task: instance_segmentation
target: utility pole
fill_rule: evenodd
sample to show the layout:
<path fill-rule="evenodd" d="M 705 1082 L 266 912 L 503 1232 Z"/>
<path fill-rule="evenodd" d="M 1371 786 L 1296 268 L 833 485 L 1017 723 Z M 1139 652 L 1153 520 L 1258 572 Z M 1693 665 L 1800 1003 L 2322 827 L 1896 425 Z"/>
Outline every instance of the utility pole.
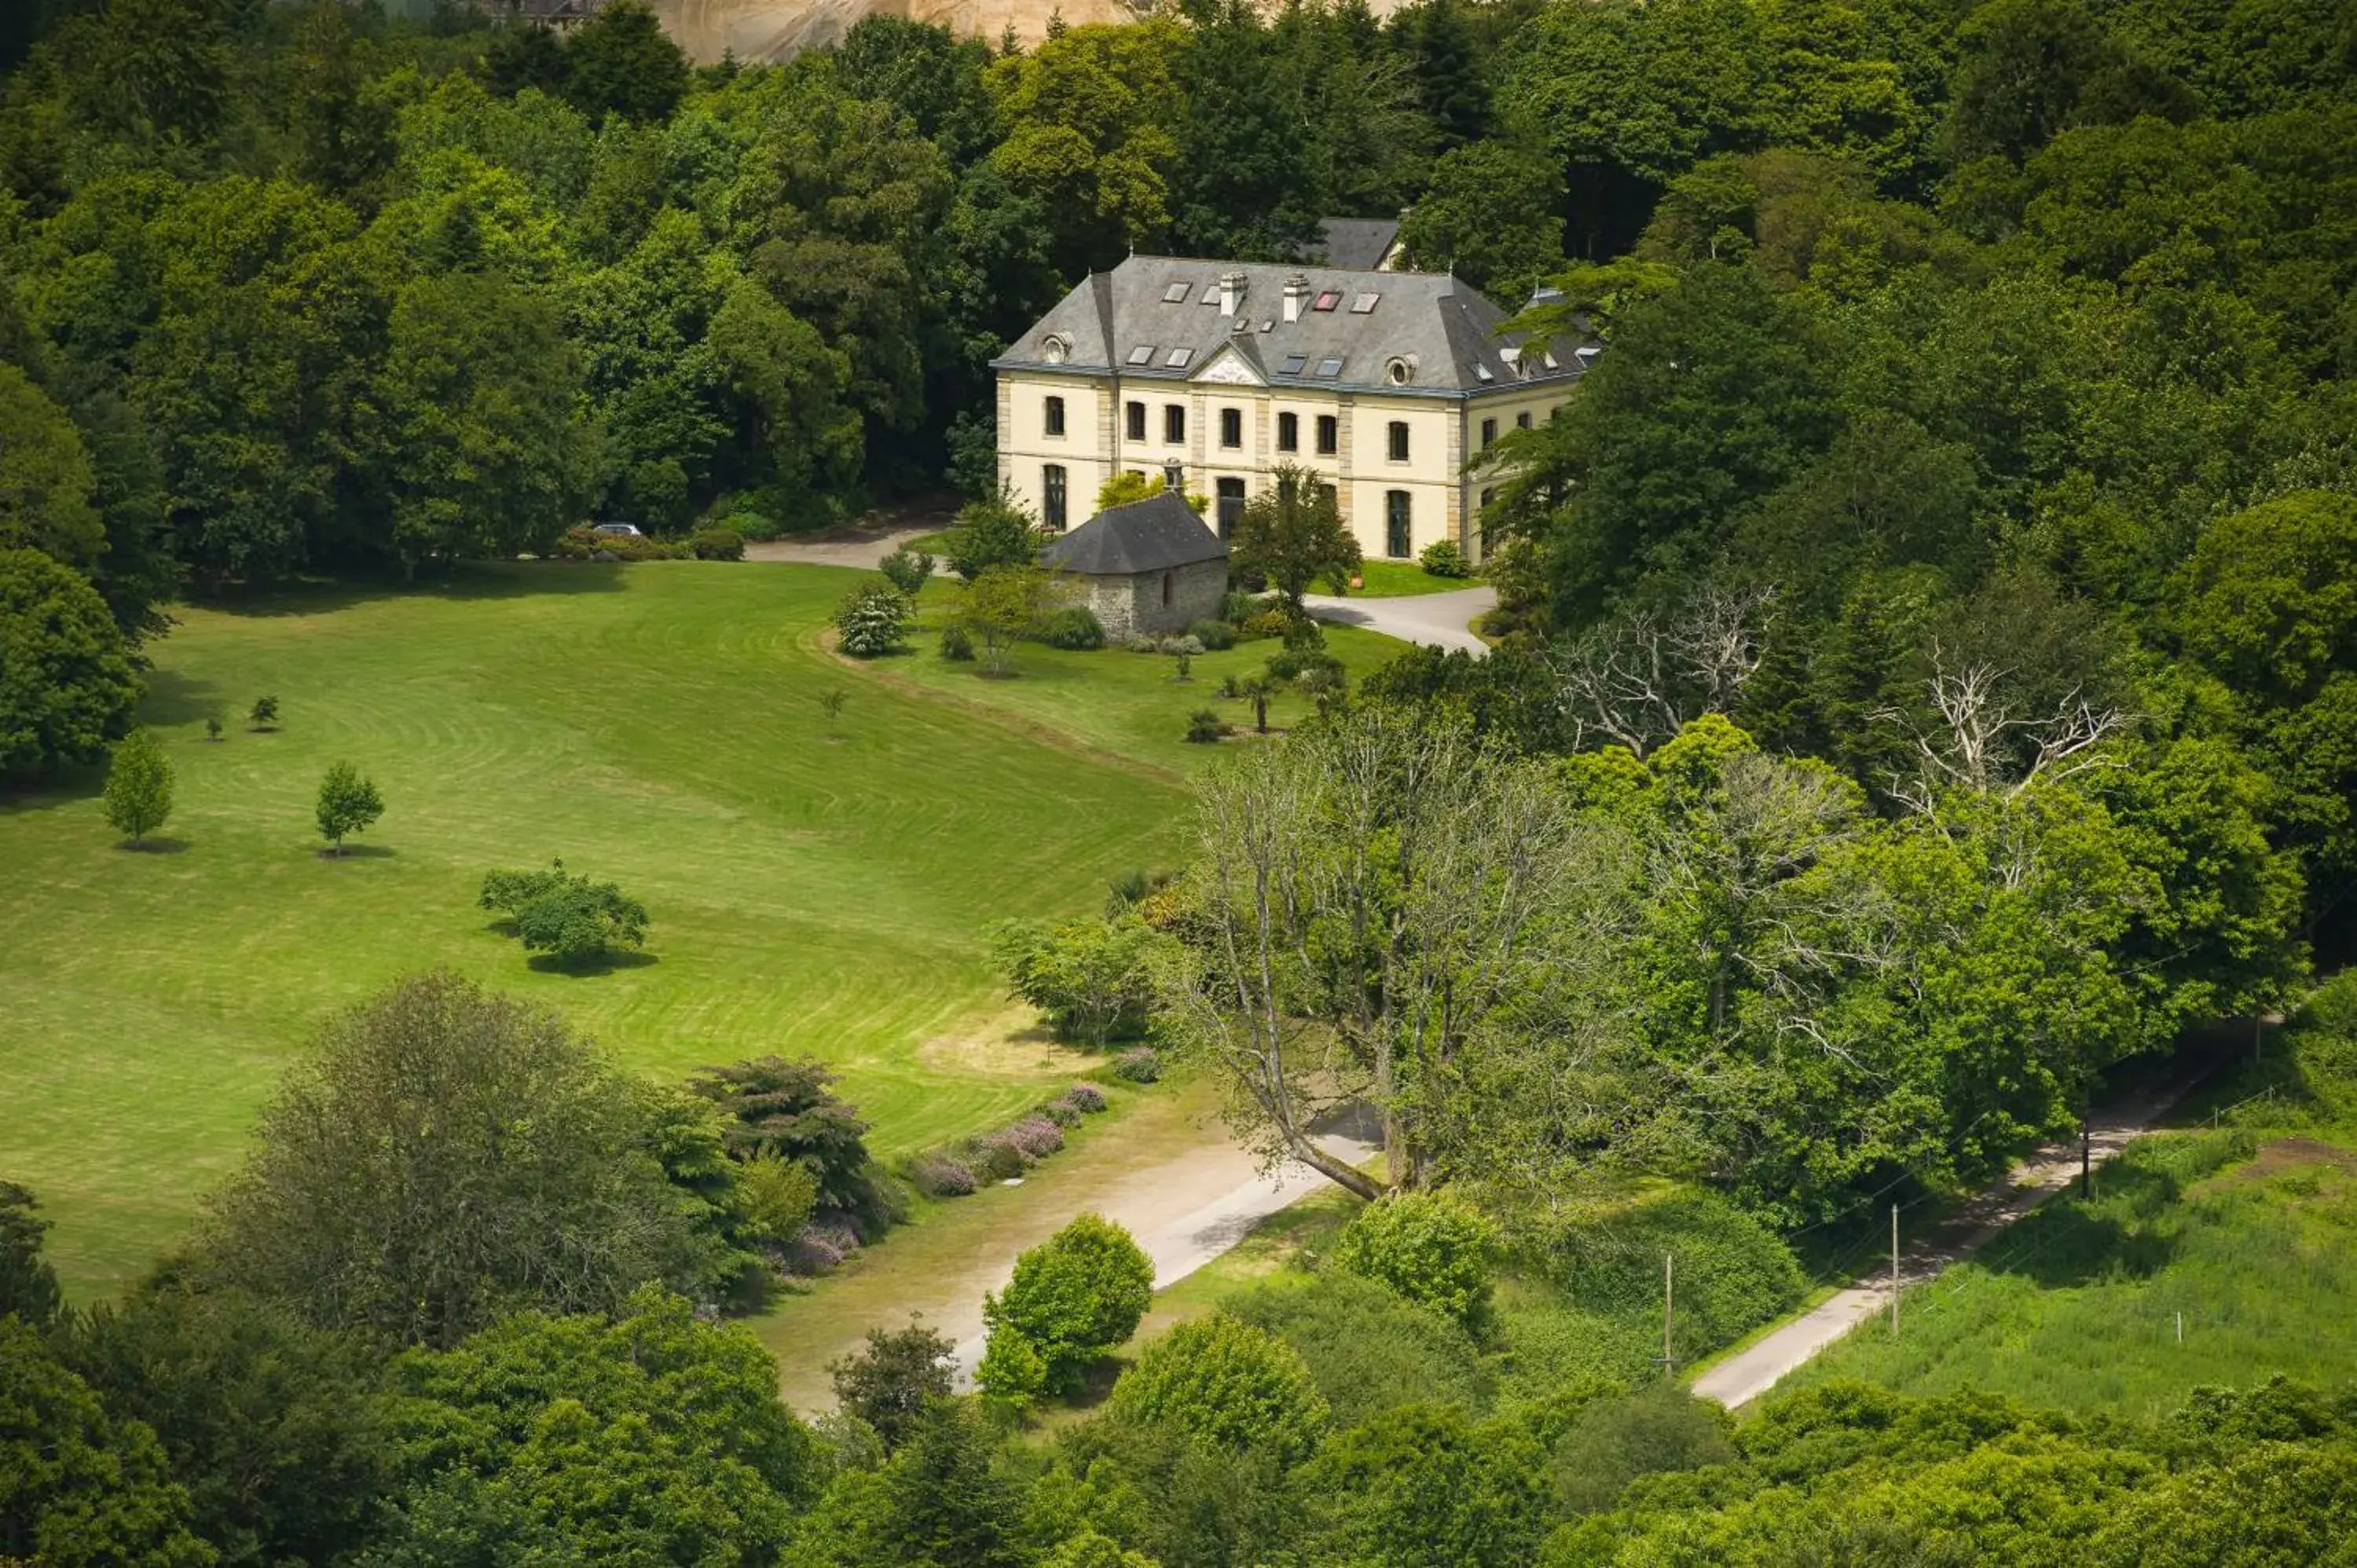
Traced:
<path fill-rule="evenodd" d="M 1664 1252 L 1664 1302 L 1662 1359 L 1666 1380 L 1674 1375 L 1674 1360 L 1673 1344 L 1674 1309 L 1674 1253 Z"/>
<path fill-rule="evenodd" d="M 2090 1112 L 2083 1110 L 2082 1122 L 2082 1184 L 2083 1198 L 2091 1199 L 2093 1196 L 2092 1180 Z"/>
<path fill-rule="evenodd" d="M 1900 1279 L 1899 1205 L 1893 1202 L 1890 1212 L 1891 1232 L 1890 1254 L 1889 1321 L 1891 1334 L 1895 1339 L 1899 1332 L 1900 1314 Z"/>

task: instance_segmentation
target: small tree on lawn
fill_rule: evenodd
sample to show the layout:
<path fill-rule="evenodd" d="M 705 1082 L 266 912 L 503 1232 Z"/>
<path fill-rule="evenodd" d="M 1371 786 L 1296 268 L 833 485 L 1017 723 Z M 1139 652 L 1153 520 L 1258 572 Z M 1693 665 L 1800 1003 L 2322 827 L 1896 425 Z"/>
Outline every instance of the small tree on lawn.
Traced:
<path fill-rule="evenodd" d="M 920 1319 L 898 1331 L 870 1328 L 863 1352 L 831 1362 L 827 1368 L 841 1408 L 866 1422 L 878 1434 L 888 1451 L 896 1449 L 911 1434 L 930 1402 L 949 1398 L 953 1389 L 951 1359 L 955 1348 L 947 1337 L 923 1326 Z"/>
<path fill-rule="evenodd" d="M 958 512 L 957 526 L 945 543 L 946 562 L 951 569 L 971 585 L 994 567 L 1035 565 L 1040 545 L 1037 521 L 1011 493 L 1003 492 L 991 499 L 971 502 Z"/>
<path fill-rule="evenodd" d="M 216 713 L 209 715 L 204 722 L 208 742 L 217 742 L 221 738 L 225 726 L 224 721 L 220 714 Z"/>
<path fill-rule="evenodd" d="M 344 838 L 365 830 L 380 817 L 383 809 L 382 799 L 371 780 L 364 777 L 347 760 L 332 764 L 322 779 L 316 806 L 316 819 L 321 835 L 328 840 L 333 854 L 340 855 Z"/>
<path fill-rule="evenodd" d="M 878 563 L 878 569 L 898 592 L 913 601 L 935 572 L 936 563 L 934 555 L 925 552 L 912 552 L 906 544 L 897 548 Z"/>
<path fill-rule="evenodd" d="M 172 811 L 173 772 L 170 762 L 147 731 L 135 730 L 113 747 L 111 768 L 103 789 L 103 805 L 107 822 L 137 844 L 146 833 L 163 825 Z"/>
<path fill-rule="evenodd" d="M 1262 576 L 1280 594 L 1288 611 L 1297 618 L 1304 616 L 1303 598 L 1310 585 L 1321 577 L 1341 582 L 1362 564 L 1361 547 L 1340 520 L 1334 492 L 1307 470 L 1286 465 L 1275 469 L 1271 485 L 1247 501 L 1234 528 L 1230 554 L 1230 569 L 1241 576 Z"/>
<path fill-rule="evenodd" d="M 642 947 L 649 918 L 645 907 L 610 883 L 600 884 L 565 871 L 560 858 L 546 871 L 495 871 L 486 875 L 479 895 L 479 907 L 506 915 L 508 927 L 531 952 L 549 954 L 561 966 L 570 967 L 602 961 L 617 947 Z"/>
<path fill-rule="evenodd" d="M 265 695 L 257 698 L 251 706 L 248 716 L 251 728 L 257 731 L 275 728 L 279 713 L 279 700 L 274 695 Z"/>
<path fill-rule="evenodd" d="M 1067 922 L 1005 921 L 990 929 L 994 955 L 1015 993 L 1047 1014 L 1058 1036 L 1101 1049 L 1116 1035 L 1139 1032 L 1155 993 L 1154 953 L 1161 937 L 1135 913 L 1125 913 L 1116 918 Z"/>
<path fill-rule="evenodd" d="M 1014 672 L 1013 651 L 1016 642 L 1029 631 L 1040 617 L 1048 579 L 1046 573 L 1032 565 L 992 565 L 969 584 L 958 610 L 958 621 L 978 643 L 984 673 L 1003 678 Z"/>
<path fill-rule="evenodd" d="M 1014 1370 L 1028 1359 L 1015 1353 L 1017 1344 L 1037 1356 L 1041 1369 L 1041 1390 L 1057 1395 L 1077 1389 L 1089 1362 L 1131 1337 L 1151 1302 L 1154 1273 L 1152 1263 L 1125 1229 L 1093 1213 L 1082 1215 L 1047 1242 L 1020 1255 L 1006 1291 L 985 1299 L 985 1316 L 991 1331 L 985 1361 L 1001 1354 L 1002 1337 L 1016 1342 L 1006 1348 L 1006 1359 Z"/>
<path fill-rule="evenodd" d="M 1268 734 L 1267 714 L 1268 705 L 1276 690 L 1276 682 L 1270 677 L 1265 674 L 1249 677 L 1241 682 L 1238 688 L 1240 694 L 1251 703 L 1254 707 L 1255 732 L 1264 735 Z"/>
<path fill-rule="evenodd" d="M 870 582 L 856 589 L 837 609 L 834 618 L 841 651 L 857 658 L 877 658 L 892 652 L 903 643 L 912 614 L 911 603 L 899 590 L 887 583 Z"/>

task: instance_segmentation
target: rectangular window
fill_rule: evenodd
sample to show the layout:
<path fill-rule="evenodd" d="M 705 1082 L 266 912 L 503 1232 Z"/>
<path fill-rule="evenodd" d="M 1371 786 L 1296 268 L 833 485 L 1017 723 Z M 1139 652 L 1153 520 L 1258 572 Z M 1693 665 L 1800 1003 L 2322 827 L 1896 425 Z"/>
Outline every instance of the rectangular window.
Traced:
<path fill-rule="evenodd" d="M 1340 356 L 1329 356 L 1320 360 L 1314 373 L 1317 379 L 1338 379 L 1344 364 L 1344 358 Z"/>
<path fill-rule="evenodd" d="M 1290 412 L 1279 413 L 1276 419 L 1275 446 L 1279 451 L 1291 453 L 1298 451 L 1298 415 Z"/>
<path fill-rule="evenodd" d="M 1412 555 L 1411 497 L 1408 491 L 1394 489 L 1386 492 L 1386 553 L 1394 559 L 1404 559 Z"/>
<path fill-rule="evenodd" d="M 1387 439 L 1387 453 L 1389 460 L 1396 462 L 1409 461 L 1409 426 L 1404 421 L 1393 421 L 1388 424 Z"/>
<path fill-rule="evenodd" d="M 1050 395 L 1045 399 L 1045 434 L 1051 437 L 1060 437 L 1065 435 L 1065 401 L 1062 397 Z"/>
<path fill-rule="evenodd" d="M 1484 449 L 1497 439 L 1497 420 L 1493 417 L 1482 419 L 1480 429 L 1480 445 Z"/>
<path fill-rule="evenodd" d="M 1313 305 L 1313 310 L 1319 312 L 1332 312 L 1337 306 L 1340 298 L 1340 291 L 1323 291 L 1317 295 Z"/>
<path fill-rule="evenodd" d="M 1192 349 L 1186 347 L 1178 347 L 1169 350 L 1165 362 L 1167 368 L 1186 368 L 1191 358 Z"/>
<path fill-rule="evenodd" d="M 1380 293 L 1361 293 L 1354 297 L 1351 309 L 1353 314 L 1370 314 L 1373 312 L 1381 298 Z"/>
<path fill-rule="evenodd" d="M 1185 303 L 1192 293 L 1191 284 L 1187 281 L 1175 281 L 1167 285 L 1163 295 L 1164 303 Z"/>
<path fill-rule="evenodd" d="M 1178 403 L 1166 404 L 1164 425 L 1166 444 L 1183 444 L 1186 438 L 1186 406 Z"/>
<path fill-rule="evenodd" d="M 1287 353 L 1281 362 L 1280 373 L 1291 376 L 1297 376 L 1303 373 L 1308 362 L 1307 353 Z"/>
<path fill-rule="evenodd" d="M 1240 449 L 1243 445 L 1242 411 L 1234 408 L 1222 408 L 1220 412 L 1220 444 L 1222 448 Z"/>
<path fill-rule="evenodd" d="M 1245 504 L 1245 481 L 1239 478 L 1222 478 L 1217 480 L 1217 503 L 1216 515 L 1218 534 L 1223 540 L 1230 538 L 1240 519 Z"/>
<path fill-rule="evenodd" d="M 1516 418 L 1517 428 L 1526 430 L 1532 427 L 1532 417 L 1528 410 L 1517 413 Z"/>
<path fill-rule="evenodd" d="M 1338 451 L 1338 421 L 1335 415 L 1320 415 L 1317 417 L 1316 438 L 1316 450 L 1318 454 L 1330 456 Z"/>
<path fill-rule="evenodd" d="M 1134 366 L 1149 364 L 1155 353 L 1155 346 L 1150 344 L 1142 344 L 1132 347 L 1127 355 L 1127 363 Z"/>
<path fill-rule="evenodd" d="M 1042 499 L 1045 526 L 1051 531 L 1061 532 L 1067 525 L 1067 472 L 1064 467 L 1058 465 L 1045 465 L 1042 470 Z"/>
<path fill-rule="evenodd" d="M 1138 401 L 1129 401 L 1125 405 L 1126 438 L 1132 441 L 1143 442 L 1146 439 L 1147 424 L 1146 404 Z"/>

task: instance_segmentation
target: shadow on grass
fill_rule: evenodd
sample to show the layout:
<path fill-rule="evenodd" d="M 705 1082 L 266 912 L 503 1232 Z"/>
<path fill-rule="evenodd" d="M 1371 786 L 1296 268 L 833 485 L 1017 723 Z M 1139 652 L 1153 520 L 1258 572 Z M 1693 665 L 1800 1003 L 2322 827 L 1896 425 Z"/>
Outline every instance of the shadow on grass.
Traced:
<path fill-rule="evenodd" d="M 123 841 L 117 846 L 122 852 L 141 854 L 168 855 L 185 853 L 190 846 L 188 841 L 167 837 L 153 837 L 135 841 Z"/>
<path fill-rule="evenodd" d="M 35 775 L 0 775 L 0 817 L 53 810 L 84 801 L 101 793 L 108 769 L 104 762 L 91 765 L 63 768 L 49 773 Z"/>
<path fill-rule="evenodd" d="M 231 586 L 190 596 L 190 604 L 232 615 L 253 618 L 296 617 L 328 614 L 380 600 L 418 597 L 472 601 L 619 591 L 626 564 L 535 561 L 470 564 L 412 581 L 310 579 L 265 586 Z"/>
<path fill-rule="evenodd" d="M 2136 1151 L 2107 1164 L 2096 1173 L 2097 1196 L 2091 1202 L 2072 1193 L 2050 1200 L 1975 1262 L 1989 1273 L 2024 1277 L 2045 1290 L 2075 1286 L 2107 1278 L 2147 1278 L 2167 1265 L 2176 1252 L 2176 1241 L 2150 1222 L 2181 1201 L 2185 1183 L 2178 1171 L 2158 1165 Z"/>
<path fill-rule="evenodd" d="M 644 969 L 661 962 L 656 954 L 641 951 L 609 952 L 598 960 L 565 961 L 548 954 L 533 955 L 527 959 L 527 967 L 534 972 L 573 979 L 587 979 L 620 971 Z"/>
<path fill-rule="evenodd" d="M 140 722 L 150 726 L 164 727 L 195 723 L 211 714 L 220 713 L 226 725 L 232 717 L 222 708 L 217 688 L 210 682 L 194 679 L 169 668 L 156 668 L 145 672 L 145 692 L 139 709 Z"/>
<path fill-rule="evenodd" d="M 345 844 L 340 850 L 330 847 L 315 851 L 315 857 L 323 861 L 378 860 L 394 857 L 398 852 L 388 846 L 373 844 Z"/>

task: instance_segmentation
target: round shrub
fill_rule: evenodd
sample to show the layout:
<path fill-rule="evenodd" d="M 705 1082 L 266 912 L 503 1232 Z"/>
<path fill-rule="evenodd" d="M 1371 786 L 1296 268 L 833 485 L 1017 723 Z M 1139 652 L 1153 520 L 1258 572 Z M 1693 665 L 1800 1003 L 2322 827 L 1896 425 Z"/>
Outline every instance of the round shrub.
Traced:
<path fill-rule="evenodd" d="M 1034 1114 L 1007 1126 L 998 1136 L 1011 1144 L 1030 1160 L 1037 1161 L 1063 1149 L 1065 1141 L 1061 1126 L 1045 1115 Z"/>
<path fill-rule="evenodd" d="M 1153 654 L 1160 651 L 1160 645 L 1153 637 L 1142 635 L 1133 635 L 1123 643 L 1125 650 L 1134 653 Z"/>
<path fill-rule="evenodd" d="M 1262 1452 L 1284 1466 L 1297 1464 L 1314 1454 L 1329 1412 L 1299 1353 L 1260 1329 L 1222 1313 L 1181 1325 L 1146 1348 L 1136 1366 L 1118 1380 L 1110 1405 L 1116 1416 L 1144 1423 L 1173 1426 L 1222 1448 Z"/>
<path fill-rule="evenodd" d="M 746 535 L 733 529 L 723 527 L 699 529 L 691 537 L 689 543 L 692 553 L 698 560 L 742 561 L 746 549 Z"/>
<path fill-rule="evenodd" d="M 1055 1122 L 1058 1126 L 1068 1128 L 1078 1124 L 1083 1114 L 1065 1099 L 1060 1098 L 1041 1105 L 1039 1112 Z"/>
<path fill-rule="evenodd" d="M 1164 637 L 1157 645 L 1158 651 L 1166 655 L 1193 657 L 1201 655 L 1205 650 L 1203 644 L 1192 636 Z"/>
<path fill-rule="evenodd" d="M 908 1166 L 906 1173 L 910 1183 L 922 1194 L 938 1198 L 969 1196 L 978 1190 L 980 1183 L 974 1170 L 965 1163 L 947 1155 L 936 1153 L 920 1156 Z"/>
<path fill-rule="evenodd" d="M 1006 1326 L 993 1326 L 986 1341 L 985 1353 L 975 1369 L 975 1380 L 988 1403 L 1019 1413 L 1029 1409 L 1049 1387 L 1049 1363 L 1039 1348 L 1018 1330 Z"/>
<path fill-rule="evenodd" d="M 1283 1341 L 1299 1355 L 1339 1425 L 1351 1425 L 1403 1403 L 1453 1404 L 1478 1411 L 1489 1401 L 1489 1380 L 1474 1342 L 1456 1322 L 1403 1298 L 1384 1285 L 1329 1268 L 1314 1274 L 1306 1284 L 1266 1283 L 1229 1300 L 1225 1311 Z"/>
<path fill-rule="evenodd" d="M 1062 1098 L 1063 1102 L 1086 1114 L 1099 1113 L 1106 1110 L 1108 1103 L 1103 1090 L 1094 1084 L 1080 1083 L 1070 1088 Z"/>
<path fill-rule="evenodd" d="M 952 624 L 945 627 L 940 634 L 938 650 L 940 657 L 948 661 L 972 661 L 975 656 L 970 633 L 962 626 Z"/>
<path fill-rule="evenodd" d="M 1434 1193 L 1402 1193 L 1371 1203 L 1351 1220 L 1336 1241 L 1335 1262 L 1345 1270 L 1390 1287 L 1407 1300 L 1434 1308 L 1475 1333 L 1487 1324 L 1491 1283 L 1491 1259 L 1500 1240 L 1495 1225 L 1486 1217 L 1460 1200 Z"/>
<path fill-rule="evenodd" d="M 913 612 L 907 600 L 888 584 L 874 581 L 856 589 L 835 611 L 834 621 L 843 651 L 857 658 L 876 658 L 891 652 L 902 644 Z"/>
<path fill-rule="evenodd" d="M 1209 708 L 1200 708 L 1190 714 L 1184 737 L 1188 742 L 1199 744 L 1213 744 L 1222 739 L 1229 732 L 1229 726 L 1216 711 Z"/>
<path fill-rule="evenodd" d="M 1206 619 L 1194 622 L 1188 628 L 1188 635 L 1199 642 L 1206 651 L 1218 651 L 1232 648 L 1235 640 L 1234 629 L 1221 620 Z"/>
<path fill-rule="evenodd" d="M 981 1178 L 992 1181 L 1003 1181 L 1020 1176 L 1028 1167 L 1029 1163 L 1020 1149 L 1000 1133 L 993 1133 L 976 1141 L 971 1148 L 973 1168 Z"/>
<path fill-rule="evenodd" d="M 1088 1361 L 1128 1339 L 1151 1303 L 1153 1265 L 1125 1229 L 1093 1213 L 1080 1216 L 1047 1242 L 1022 1254 L 1005 1293 L 985 1299 L 985 1315 L 995 1345 L 1002 1333 L 1011 1330 L 1037 1350 L 1046 1366 L 1045 1389 L 1060 1393 L 1077 1386 Z"/>
<path fill-rule="evenodd" d="M 1272 608 L 1255 612 L 1245 618 L 1239 628 L 1243 636 L 1250 638 L 1284 638 L 1292 628 L 1292 618 L 1283 608 Z"/>
<path fill-rule="evenodd" d="M 1113 1067 L 1115 1075 L 1129 1082 L 1150 1085 L 1157 1081 L 1161 1074 L 1159 1054 L 1150 1047 L 1137 1047 L 1125 1051 L 1115 1058 Z"/>
<path fill-rule="evenodd" d="M 47 771 L 64 765 L 94 763 L 106 755 L 109 744 L 128 735 L 142 687 L 119 629 L 99 594 L 75 572 L 32 549 L 0 549 L 0 774 Z"/>
<path fill-rule="evenodd" d="M 1039 640 L 1054 648 L 1070 650 L 1093 650 L 1104 647 L 1105 634 L 1102 624 L 1092 610 L 1083 606 L 1071 606 L 1053 611 L 1040 621 L 1038 635 Z"/>
<path fill-rule="evenodd" d="M 1428 575 L 1448 578 L 1463 578 L 1470 575 L 1471 567 L 1459 546 L 1452 540 L 1441 539 L 1426 546 L 1418 556 L 1418 564 Z"/>

